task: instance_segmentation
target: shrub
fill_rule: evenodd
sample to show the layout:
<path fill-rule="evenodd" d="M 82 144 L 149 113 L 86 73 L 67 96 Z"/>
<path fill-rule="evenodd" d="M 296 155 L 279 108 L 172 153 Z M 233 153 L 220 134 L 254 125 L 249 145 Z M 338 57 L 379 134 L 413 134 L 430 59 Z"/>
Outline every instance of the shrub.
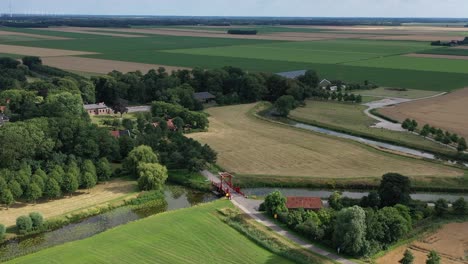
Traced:
<path fill-rule="evenodd" d="M 37 212 L 33 212 L 29 214 L 29 216 L 32 222 L 32 228 L 34 229 L 38 229 L 42 227 L 44 222 L 43 215 Z"/>
<path fill-rule="evenodd" d="M 16 226 L 20 234 L 25 234 L 31 230 L 33 226 L 33 224 L 31 218 L 28 216 L 21 216 L 16 219 Z"/>

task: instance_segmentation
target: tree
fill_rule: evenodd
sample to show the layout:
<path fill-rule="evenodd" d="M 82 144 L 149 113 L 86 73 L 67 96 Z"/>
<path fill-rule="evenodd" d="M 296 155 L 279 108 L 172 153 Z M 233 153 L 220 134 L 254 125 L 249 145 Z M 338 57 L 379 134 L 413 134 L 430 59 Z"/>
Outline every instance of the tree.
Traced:
<path fill-rule="evenodd" d="M 428 259 L 426 260 L 426 264 L 440 264 L 441 259 L 437 252 L 433 250 L 432 249 L 428 255 Z"/>
<path fill-rule="evenodd" d="M 128 130 L 132 130 L 134 127 L 133 121 L 130 119 L 125 118 L 122 120 L 122 124 L 124 128 Z"/>
<path fill-rule="evenodd" d="M 50 199 L 57 198 L 59 198 L 61 195 L 61 191 L 60 187 L 58 183 L 55 179 L 51 178 L 47 181 L 46 185 L 44 195 Z"/>
<path fill-rule="evenodd" d="M 31 218 L 28 216 L 21 216 L 16 219 L 16 226 L 20 234 L 25 234 L 31 230 L 33 226 L 33 224 Z"/>
<path fill-rule="evenodd" d="M 45 102 L 42 106 L 42 111 L 44 116 L 51 117 L 76 118 L 80 118 L 84 112 L 83 106 L 83 102 L 80 94 L 74 94 L 67 92 L 63 92 L 56 94 L 50 95 L 46 98 Z"/>
<path fill-rule="evenodd" d="M 36 65 L 42 65 L 42 61 L 41 58 L 34 56 L 26 56 L 22 58 L 22 59 L 23 64 L 31 68 Z"/>
<path fill-rule="evenodd" d="M 276 104 L 274 104 L 277 114 L 283 117 L 287 117 L 289 114 L 289 112 L 295 108 L 295 100 L 293 96 L 289 95 L 284 95 L 280 97 L 279 97 L 275 103 Z"/>
<path fill-rule="evenodd" d="M 43 218 L 42 214 L 41 214 L 37 212 L 33 212 L 29 214 L 29 216 L 32 222 L 32 228 L 36 230 L 37 230 L 43 226 L 44 219 Z"/>
<path fill-rule="evenodd" d="M 89 172 L 85 172 L 82 177 L 82 187 L 86 189 L 88 189 L 88 192 L 89 192 L 89 189 L 95 186 L 96 184 L 96 176 Z"/>
<path fill-rule="evenodd" d="M 342 198 L 341 193 L 337 191 L 334 191 L 329 197 L 328 202 L 331 208 L 332 208 L 338 211 L 342 209 L 343 207 L 341 200 Z"/>
<path fill-rule="evenodd" d="M 409 203 L 411 199 L 410 197 L 411 183 L 409 178 L 396 173 L 388 173 L 383 176 L 380 184 L 378 192 L 379 192 L 381 202 L 381 206 L 392 206 L 398 204 L 403 204 L 405 205 Z"/>
<path fill-rule="evenodd" d="M 97 182 L 97 173 L 96 168 L 94 164 L 91 160 L 85 160 L 82 165 L 80 186 L 86 189 L 87 189 L 91 188 L 95 186 Z M 84 175 L 89 174 L 86 176 Z"/>
<path fill-rule="evenodd" d="M 77 175 L 77 174 L 69 172 L 64 175 L 64 179 L 62 185 L 62 191 L 71 195 L 79 188 L 79 181 Z"/>
<path fill-rule="evenodd" d="M 304 84 L 313 88 L 315 88 L 318 86 L 319 82 L 319 77 L 315 71 L 313 70 L 307 70 L 304 75 L 298 77 L 298 80 Z"/>
<path fill-rule="evenodd" d="M 463 199 L 465 198 L 461 197 L 454 202 L 452 206 L 453 206 L 453 210 L 455 214 L 460 215 L 464 215 L 468 214 L 468 207 L 467 202 Z"/>
<path fill-rule="evenodd" d="M 412 251 L 406 250 L 404 254 L 404 256 L 399 262 L 399 263 L 404 264 L 412 264 L 414 260 L 414 257 L 412 253 L 410 252 Z"/>
<path fill-rule="evenodd" d="M 141 163 L 158 163 L 159 160 L 157 155 L 154 152 L 151 147 L 143 145 L 142 145 L 133 149 L 128 155 L 125 159 L 123 163 L 123 167 L 124 171 L 134 178 L 138 178 L 137 168 L 140 162 Z"/>
<path fill-rule="evenodd" d="M 444 199 L 438 199 L 435 204 L 435 212 L 437 216 L 443 216 L 447 214 L 449 209 L 448 202 Z"/>
<path fill-rule="evenodd" d="M 113 111 L 116 113 L 120 113 L 121 117 L 125 112 L 126 114 L 128 111 L 128 101 L 120 98 L 118 98 L 114 104 L 112 106 Z"/>
<path fill-rule="evenodd" d="M 108 181 L 110 178 L 112 174 L 112 169 L 108 160 L 104 157 L 105 158 L 101 158 L 96 164 L 96 170 L 99 181 Z"/>
<path fill-rule="evenodd" d="M 173 123 L 178 131 L 182 131 L 185 124 L 182 118 L 178 117 L 177 117 L 173 119 Z"/>
<path fill-rule="evenodd" d="M 382 239 L 378 241 L 385 245 L 391 244 L 397 241 L 411 230 L 411 223 L 401 214 L 397 208 L 393 207 L 384 207 L 377 212 L 377 217 L 384 231 Z M 373 232 L 370 229 L 369 232 Z"/>
<path fill-rule="evenodd" d="M 168 173 L 166 167 L 156 163 L 139 163 L 137 170 L 139 177 L 138 181 L 138 185 L 140 190 L 159 190 L 159 191 L 163 189 L 164 184 L 168 177 Z"/>
<path fill-rule="evenodd" d="M 342 251 L 350 255 L 355 256 L 361 256 L 367 254 L 364 251 L 368 242 L 367 243 L 366 236 L 366 216 L 365 212 L 361 207 L 357 206 L 346 208 L 337 213 L 334 233 L 333 234 L 333 239 L 334 245 Z"/>
<path fill-rule="evenodd" d="M 0 198 L 1 203 L 2 203 L 6 206 L 7 210 L 14 202 L 15 201 L 13 196 L 10 190 L 9 189 L 6 189 L 2 190 Z"/>
<path fill-rule="evenodd" d="M 13 194 L 14 199 L 18 199 L 19 198 L 23 195 L 23 191 L 20 185 L 16 180 L 13 180 L 8 183 L 8 187 L 11 192 L 12 196 Z"/>
<path fill-rule="evenodd" d="M 37 199 L 39 199 L 42 195 L 42 189 L 35 183 L 33 183 L 29 185 L 26 191 L 26 192 L 25 196 L 28 201 L 36 203 Z"/>
<path fill-rule="evenodd" d="M 264 205 L 267 212 L 269 215 L 273 216 L 282 212 L 287 212 L 288 210 L 286 206 L 286 199 L 282 194 L 282 193 L 278 191 L 274 191 L 266 196 L 265 198 Z"/>
<path fill-rule="evenodd" d="M 368 196 L 364 196 L 361 200 L 361 206 L 363 207 L 367 207 L 376 208 L 380 207 L 380 202 L 381 204 L 379 193 L 376 191 L 373 191 L 369 192 Z"/>
<path fill-rule="evenodd" d="M 465 140 L 465 138 L 461 137 L 460 139 L 459 137 L 458 144 L 458 148 L 457 146 L 458 151 L 460 151 L 461 152 L 466 150 L 467 148 L 467 144 Z"/>

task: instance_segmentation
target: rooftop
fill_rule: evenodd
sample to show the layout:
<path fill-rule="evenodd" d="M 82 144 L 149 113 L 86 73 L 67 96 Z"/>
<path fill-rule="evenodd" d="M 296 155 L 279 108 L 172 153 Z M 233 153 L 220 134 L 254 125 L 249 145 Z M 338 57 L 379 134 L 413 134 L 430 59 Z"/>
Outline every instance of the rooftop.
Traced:
<path fill-rule="evenodd" d="M 193 96 L 196 100 L 202 100 L 215 99 L 216 97 L 212 94 L 208 92 L 197 92 L 199 93 L 194 93 Z"/>
<path fill-rule="evenodd" d="M 87 110 L 92 110 L 99 109 L 108 108 L 106 104 L 104 103 L 100 103 L 96 104 L 88 104 L 84 105 L 84 109 Z"/>
<path fill-rule="evenodd" d="M 308 209 L 320 209 L 324 206 L 323 205 L 321 198 L 317 197 L 287 197 L 286 207 L 289 209 L 297 209 L 301 208 Z"/>
<path fill-rule="evenodd" d="M 285 72 L 275 73 L 278 75 L 286 78 L 293 79 L 298 77 L 301 76 L 305 75 L 306 71 L 307 70 L 298 70 L 296 71 Z"/>

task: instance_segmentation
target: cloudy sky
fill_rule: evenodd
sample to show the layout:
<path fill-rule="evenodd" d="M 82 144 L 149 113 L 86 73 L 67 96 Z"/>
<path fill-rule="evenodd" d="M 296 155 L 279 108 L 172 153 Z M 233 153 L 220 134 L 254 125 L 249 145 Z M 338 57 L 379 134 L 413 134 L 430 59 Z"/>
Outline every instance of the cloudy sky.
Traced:
<path fill-rule="evenodd" d="M 468 0 L 80 0 L 76 1 L 58 0 L 0 0 L 0 13 L 9 13 L 9 3 L 11 2 L 13 13 L 35 13 L 117 15 L 172 15 L 195 16 L 293 16 L 314 17 L 318 16 L 325 17 L 458 17 L 468 17 Z"/>

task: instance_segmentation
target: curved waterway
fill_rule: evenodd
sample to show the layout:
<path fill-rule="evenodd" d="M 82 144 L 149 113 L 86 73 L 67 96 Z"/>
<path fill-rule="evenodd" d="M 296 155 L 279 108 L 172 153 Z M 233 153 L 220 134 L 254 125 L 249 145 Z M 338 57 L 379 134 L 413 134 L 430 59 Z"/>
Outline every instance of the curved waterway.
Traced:
<path fill-rule="evenodd" d="M 283 195 L 288 196 L 320 197 L 325 199 L 329 197 L 333 192 L 332 190 L 323 190 L 300 188 L 246 188 L 241 190 L 248 196 L 253 195 L 263 197 L 276 190 L 281 191 Z M 434 202 L 439 199 L 445 199 L 450 202 L 453 202 L 462 197 L 466 200 L 468 200 L 468 194 L 428 193 L 411 193 L 411 198 L 415 200 L 419 200 L 425 202 Z M 342 196 L 355 199 L 360 199 L 363 197 L 368 195 L 368 192 L 352 191 L 343 191 Z"/>
<path fill-rule="evenodd" d="M 390 150 L 423 158 L 434 160 L 440 159 L 435 155 L 431 153 L 410 148 L 396 145 L 379 141 L 364 138 L 324 128 L 299 122 L 286 118 L 275 117 L 268 114 L 264 114 L 263 117 L 271 120 L 295 127 L 319 133 L 341 138 L 352 140 L 361 143 L 379 147 Z M 468 163 L 462 163 L 467 167 L 468 167 Z"/>
<path fill-rule="evenodd" d="M 159 213 L 184 208 L 214 200 L 218 198 L 210 193 L 201 192 L 179 186 L 171 185 L 167 185 L 165 191 L 165 203 L 158 207 L 146 208 L 139 210 L 135 210 L 127 206 L 118 208 L 102 214 L 88 218 L 80 222 L 67 225 L 59 229 L 49 232 L 24 238 L 11 240 L 6 242 L 0 246 L 0 262 L 20 256 L 32 253 L 50 247 L 73 241 L 90 237 L 117 226 L 121 225 Z"/>

